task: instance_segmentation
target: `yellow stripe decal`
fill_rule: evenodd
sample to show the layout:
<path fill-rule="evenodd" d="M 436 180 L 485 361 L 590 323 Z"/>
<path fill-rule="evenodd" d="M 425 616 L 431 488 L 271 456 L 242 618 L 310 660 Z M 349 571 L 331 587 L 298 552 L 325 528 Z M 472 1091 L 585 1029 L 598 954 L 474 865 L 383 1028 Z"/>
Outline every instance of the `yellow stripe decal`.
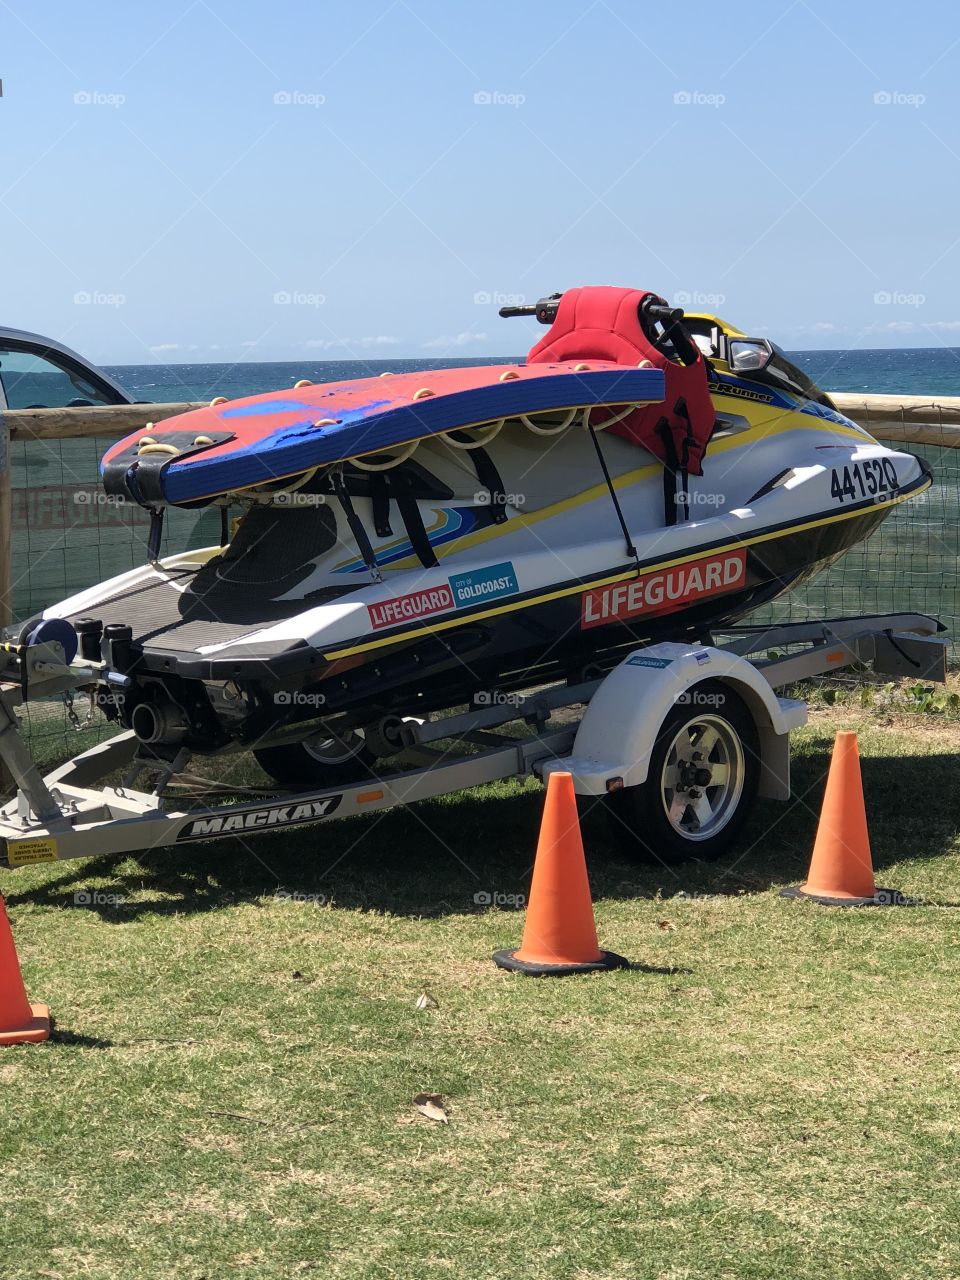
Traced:
<path fill-rule="evenodd" d="M 757 535 L 746 540 L 740 539 L 706 550 L 699 548 L 670 560 L 586 582 L 479 612 L 430 624 L 403 633 L 324 653 L 324 659 L 331 661 L 402 642 L 426 631 L 435 632 L 463 625 L 467 622 L 498 616 L 567 596 L 667 569 L 701 558 L 705 555 L 720 555 L 727 551 L 751 546 L 786 536 L 797 531 L 804 531 L 864 515 L 876 510 L 897 505 L 914 497 L 928 488 L 932 481 L 928 481 L 903 495 L 873 506 L 840 513 Z"/>
<path fill-rule="evenodd" d="M 504 523 L 479 530 L 433 548 L 439 561 L 491 540 L 516 532 L 573 509 L 608 493 L 606 484 L 601 483 L 559 502 L 530 513 L 521 513 Z M 780 435 L 797 430 L 810 430 L 849 437 L 863 443 L 870 443 L 860 431 L 823 419 L 813 418 L 808 422 L 772 425 L 773 421 L 786 416 L 793 418 L 798 416 L 795 410 L 773 409 L 772 419 L 711 443 L 708 453 L 712 456 L 756 443 L 758 439 Z M 613 478 L 614 488 L 618 490 L 630 486 L 651 475 L 659 475 L 662 469 L 660 462 L 653 462 Z M 421 567 L 419 559 L 412 555 L 392 562 L 389 566 L 390 572 Z M 742 416 L 742 402 L 735 400 L 738 416 Z"/>

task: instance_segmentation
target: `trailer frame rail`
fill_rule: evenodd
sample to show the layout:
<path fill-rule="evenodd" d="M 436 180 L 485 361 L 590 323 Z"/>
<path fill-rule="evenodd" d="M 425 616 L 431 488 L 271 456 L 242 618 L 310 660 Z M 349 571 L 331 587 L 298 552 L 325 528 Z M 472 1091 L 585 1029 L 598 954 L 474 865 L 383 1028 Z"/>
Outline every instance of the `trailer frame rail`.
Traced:
<path fill-rule="evenodd" d="M 345 786 L 266 793 L 263 798 L 181 808 L 165 791 L 167 783 L 187 766 L 187 751 L 165 768 L 140 756 L 136 736 L 129 730 L 91 748 L 42 777 L 22 737 L 15 709 L 25 702 L 85 686 L 104 677 L 103 663 L 67 662 L 59 644 L 43 644 L 4 654 L 0 667 L 0 757 L 17 781 L 17 796 L 0 809 L 0 866 L 14 868 L 43 862 L 126 853 L 325 822 L 391 808 L 512 777 L 543 776 L 548 761 L 563 759 L 574 750 L 580 720 L 553 721 L 556 711 L 588 704 L 605 677 L 571 685 L 561 684 L 510 695 L 487 706 L 425 721 L 404 721 L 397 761 L 410 767 Z M 922 614 L 892 614 L 775 626 L 732 627 L 705 639 L 714 653 L 753 664 L 773 690 L 863 663 L 879 673 L 942 681 L 946 674 L 946 647 L 939 621 Z M 150 766 L 162 775 L 152 792 L 134 789 L 133 780 Z M 492 732 L 523 722 L 534 731 L 527 738 Z M 107 786 L 103 779 L 126 769 L 121 783 Z"/>

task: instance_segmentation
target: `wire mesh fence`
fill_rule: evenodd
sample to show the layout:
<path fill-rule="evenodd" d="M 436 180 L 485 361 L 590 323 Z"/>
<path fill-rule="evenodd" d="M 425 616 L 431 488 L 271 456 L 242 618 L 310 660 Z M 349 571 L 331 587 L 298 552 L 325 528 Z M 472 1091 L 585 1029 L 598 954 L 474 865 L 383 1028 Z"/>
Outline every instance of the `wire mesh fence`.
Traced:
<path fill-rule="evenodd" d="M 110 440 L 88 438 L 17 442 L 11 444 L 13 552 L 12 612 L 21 621 L 56 601 L 145 563 L 149 520 L 140 507 L 108 500 L 98 482 L 98 463 Z M 854 548 L 814 580 L 751 616 L 749 622 L 787 622 L 867 614 L 911 611 L 933 615 L 945 622 L 951 637 L 960 637 L 960 449 L 945 446 L 905 444 L 901 447 L 926 459 L 935 478 L 928 492 L 898 507 L 868 541 Z M 26 713 L 26 732 L 33 749 L 44 762 L 65 758 L 113 731 L 99 713 L 88 714 L 78 699 L 80 733 L 61 703 L 31 704 Z M 162 551 L 166 555 L 219 544 L 220 516 L 218 508 L 199 511 L 171 510 L 166 518 Z M 951 639 L 951 664 L 960 666 L 960 644 Z"/>
<path fill-rule="evenodd" d="M 960 448 L 902 443 L 885 441 L 923 458 L 933 470 L 934 482 L 926 492 L 896 508 L 869 540 L 857 546 L 812 581 L 750 617 L 750 622 L 787 622 L 875 613 L 916 612 L 936 616 L 947 626 L 951 642 L 950 657 L 952 666 L 960 662 L 960 479 Z"/>
<path fill-rule="evenodd" d="M 25 620 L 40 610 L 83 589 L 141 565 L 146 559 L 149 518 L 146 511 L 133 503 L 120 503 L 103 492 L 98 479 L 99 460 L 113 440 L 90 438 L 11 442 L 10 448 L 12 515 L 12 613 L 15 620 Z M 165 519 L 163 554 L 171 554 L 219 542 L 220 515 L 218 510 L 191 512 L 172 508 Z"/>

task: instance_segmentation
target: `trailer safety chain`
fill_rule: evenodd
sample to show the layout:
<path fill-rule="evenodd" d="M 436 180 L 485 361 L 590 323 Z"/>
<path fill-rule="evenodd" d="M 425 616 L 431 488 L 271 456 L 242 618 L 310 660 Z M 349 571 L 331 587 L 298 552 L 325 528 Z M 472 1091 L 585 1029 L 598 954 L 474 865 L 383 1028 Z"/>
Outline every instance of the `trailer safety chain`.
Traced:
<path fill-rule="evenodd" d="M 72 690 L 67 690 L 63 696 L 63 700 L 67 718 L 72 728 L 77 732 L 82 732 L 84 728 L 84 724 L 80 719 L 74 707 L 74 699 Z M 90 713 L 88 714 L 87 723 L 92 719 L 93 703 L 93 696 L 91 695 Z"/>

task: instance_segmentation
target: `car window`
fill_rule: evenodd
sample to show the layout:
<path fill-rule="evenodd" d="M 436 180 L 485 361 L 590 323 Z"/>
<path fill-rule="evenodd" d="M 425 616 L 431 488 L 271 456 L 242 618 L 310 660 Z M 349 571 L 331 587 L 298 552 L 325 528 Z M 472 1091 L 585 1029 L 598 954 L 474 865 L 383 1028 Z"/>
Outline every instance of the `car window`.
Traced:
<path fill-rule="evenodd" d="M 49 358 L 33 353 L 0 347 L 0 377 L 8 408 L 13 409 L 108 404 L 114 403 L 116 397 L 90 377 L 66 365 L 61 366 Z"/>

